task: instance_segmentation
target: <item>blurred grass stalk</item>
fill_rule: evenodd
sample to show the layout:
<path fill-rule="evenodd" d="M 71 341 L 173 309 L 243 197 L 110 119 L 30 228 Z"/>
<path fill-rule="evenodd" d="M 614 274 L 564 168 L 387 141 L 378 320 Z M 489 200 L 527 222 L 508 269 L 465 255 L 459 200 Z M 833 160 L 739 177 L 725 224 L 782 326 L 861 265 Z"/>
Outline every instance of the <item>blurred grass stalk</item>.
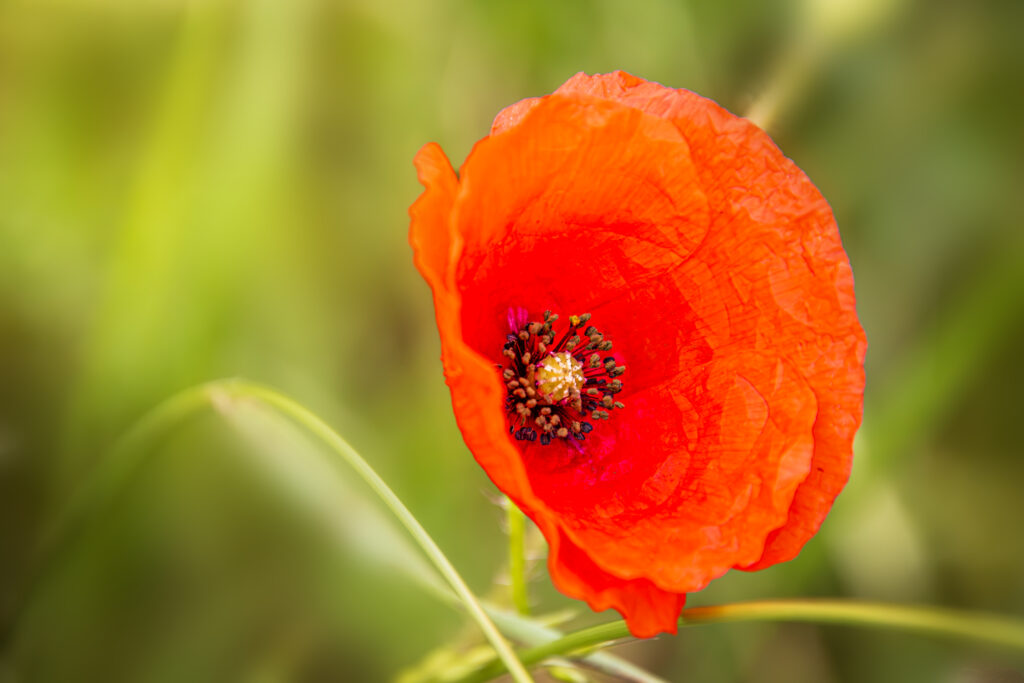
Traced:
<path fill-rule="evenodd" d="M 1006 339 L 1019 319 L 1024 301 L 1024 282 L 1018 248 L 1009 248 L 994 254 L 982 273 L 951 297 L 940 318 L 918 346 L 912 350 L 893 376 L 885 378 L 875 400 L 866 406 L 866 436 L 869 467 L 889 468 L 913 445 L 913 441 L 945 417 L 949 408 L 968 387 L 997 346 Z"/>
<path fill-rule="evenodd" d="M 906 0 L 802 0 L 797 7 L 797 15 L 792 35 L 760 93 L 744 116 L 766 131 L 771 131 L 789 107 L 793 106 L 812 83 L 823 65 L 828 63 L 829 56 L 847 48 L 850 44 L 885 26 L 897 13 Z"/>

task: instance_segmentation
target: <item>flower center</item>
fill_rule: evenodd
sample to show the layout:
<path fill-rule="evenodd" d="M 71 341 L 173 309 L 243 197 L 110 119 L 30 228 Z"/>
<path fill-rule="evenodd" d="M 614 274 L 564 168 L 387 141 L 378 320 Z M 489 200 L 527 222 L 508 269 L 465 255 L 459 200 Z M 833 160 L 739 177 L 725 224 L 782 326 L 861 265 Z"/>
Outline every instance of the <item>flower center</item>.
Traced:
<path fill-rule="evenodd" d="M 506 406 L 510 423 L 510 431 L 517 440 L 532 441 L 539 439 L 541 445 L 548 445 L 555 439 L 568 440 L 572 438 L 582 441 L 593 428 L 592 422 L 609 418 L 612 410 L 625 407 L 613 398 L 624 386 L 619 378 L 626 370 L 609 353 L 613 346 L 595 326 L 588 325 L 590 314 L 569 317 L 568 330 L 558 332 L 558 315 L 545 311 L 543 321 L 530 321 L 513 324 L 503 349 L 506 362 L 501 368 L 507 391 Z"/>
<path fill-rule="evenodd" d="M 574 358 L 569 352 L 551 354 L 538 364 L 538 368 L 535 375 L 537 386 L 543 396 L 550 402 L 554 403 L 568 398 L 572 392 L 579 393 L 584 386 L 584 375 L 582 363 Z"/>

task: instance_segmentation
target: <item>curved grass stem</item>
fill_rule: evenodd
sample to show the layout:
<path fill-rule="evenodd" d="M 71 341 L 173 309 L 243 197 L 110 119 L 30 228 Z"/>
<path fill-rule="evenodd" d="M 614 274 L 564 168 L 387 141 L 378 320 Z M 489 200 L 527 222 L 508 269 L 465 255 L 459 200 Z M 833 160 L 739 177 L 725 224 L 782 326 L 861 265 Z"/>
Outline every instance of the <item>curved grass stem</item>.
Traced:
<path fill-rule="evenodd" d="M 479 626 L 511 675 L 517 682 L 531 682 L 531 678 L 507 642 L 487 615 L 455 568 L 415 517 L 373 469 L 344 439 L 313 413 L 292 399 L 266 387 L 246 382 L 235 381 L 222 384 L 220 388 L 235 398 L 254 398 L 276 408 L 294 420 L 320 439 L 356 471 L 406 528 L 451 587 Z"/>
<path fill-rule="evenodd" d="M 267 387 L 241 380 L 222 380 L 185 390 L 165 401 L 140 420 L 119 443 L 95 476 L 80 492 L 45 539 L 33 586 L 38 586 L 47 573 L 51 572 L 77 532 L 87 525 L 92 513 L 116 495 L 144 460 L 156 439 L 209 406 L 226 412 L 234 401 L 258 401 L 276 410 L 310 432 L 358 474 L 403 525 L 446 581 L 481 629 L 500 659 L 502 666 L 518 683 L 531 683 L 532 679 L 460 575 L 421 524 L 374 470 L 346 441 L 322 420 L 296 401 Z M 31 588 L 25 604 L 31 602 Z"/>
<path fill-rule="evenodd" d="M 1024 622 L 995 615 L 929 607 L 834 600 L 769 600 L 705 607 L 697 607 L 684 610 L 679 621 L 680 627 L 711 623 L 779 621 L 784 622 L 808 622 L 852 625 L 904 630 L 977 641 L 1024 652 Z M 612 642 L 632 638 L 624 621 L 615 621 L 581 630 L 546 644 L 522 650 L 518 654 L 519 660 L 527 667 L 551 658 L 583 654 Z M 499 660 L 494 661 L 461 679 L 458 683 L 472 683 L 492 680 L 504 671 Z"/>

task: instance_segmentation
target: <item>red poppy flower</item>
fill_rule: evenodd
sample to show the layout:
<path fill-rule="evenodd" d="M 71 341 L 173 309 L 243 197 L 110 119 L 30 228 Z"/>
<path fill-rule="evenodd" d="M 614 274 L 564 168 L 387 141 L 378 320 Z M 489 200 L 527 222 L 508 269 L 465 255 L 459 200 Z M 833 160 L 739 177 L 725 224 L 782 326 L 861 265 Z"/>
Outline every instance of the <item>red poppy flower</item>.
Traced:
<path fill-rule="evenodd" d="M 671 89 L 619 72 L 599 76 L 576 75 L 550 96 L 525 100 L 502 111 L 456 175 L 439 146 L 428 143 L 414 160 L 425 191 L 412 207 L 410 237 L 417 267 L 432 288 L 445 371 L 462 437 L 489 476 L 538 526 L 550 544 L 548 568 L 559 589 L 598 610 L 615 607 L 638 638 L 673 631 L 686 596 L 732 568 L 759 569 L 793 558 L 817 529 L 849 475 L 852 441 L 861 416 L 865 339 L 855 313 L 852 276 L 829 206 L 808 179 L 756 126 L 692 92 Z"/>

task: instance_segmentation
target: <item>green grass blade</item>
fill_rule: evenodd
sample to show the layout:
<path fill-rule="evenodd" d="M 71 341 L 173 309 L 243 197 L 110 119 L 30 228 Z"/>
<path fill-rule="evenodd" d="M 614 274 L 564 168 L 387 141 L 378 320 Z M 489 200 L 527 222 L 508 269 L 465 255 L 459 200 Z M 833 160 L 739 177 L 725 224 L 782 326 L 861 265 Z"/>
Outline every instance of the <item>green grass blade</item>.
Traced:
<path fill-rule="evenodd" d="M 175 428 L 204 409 L 212 406 L 223 413 L 230 414 L 234 403 L 249 401 L 271 407 L 305 429 L 351 467 L 378 496 L 407 530 L 451 588 L 455 596 L 478 624 L 506 668 L 516 681 L 530 683 L 532 679 L 515 656 L 512 649 L 454 567 L 415 517 L 373 469 L 344 439 L 313 413 L 292 399 L 264 386 L 239 380 L 224 380 L 188 389 L 170 398 L 145 416 L 121 440 L 96 474 L 77 495 L 43 540 L 34 581 L 22 602 L 22 612 L 31 603 L 34 593 L 44 582 L 49 572 L 60 565 L 60 559 L 97 510 L 114 497 L 127 483 L 151 450 L 145 447 L 156 438 Z"/>
<path fill-rule="evenodd" d="M 806 622 L 862 626 L 909 631 L 975 641 L 1024 652 L 1024 622 L 997 615 L 938 608 L 929 606 L 902 605 L 838 600 L 768 600 L 684 609 L 679 622 L 680 627 L 711 623 L 746 622 Z M 599 625 L 571 633 L 556 641 L 520 651 L 519 660 L 529 667 L 550 658 L 577 654 L 631 637 L 625 622 L 620 620 Z M 477 683 L 495 678 L 502 674 L 502 663 L 496 660 L 461 679 L 458 683 Z"/>
<path fill-rule="evenodd" d="M 532 680 L 506 641 L 454 567 L 415 517 L 366 461 L 338 434 L 315 415 L 297 402 L 266 387 L 241 381 L 229 381 L 212 386 L 215 400 L 226 398 L 234 400 L 256 399 L 276 408 L 296 421 L 320 439 L 353 468 L 407 529 L 465 606 L 516 681 L 528 682 Z"/>

